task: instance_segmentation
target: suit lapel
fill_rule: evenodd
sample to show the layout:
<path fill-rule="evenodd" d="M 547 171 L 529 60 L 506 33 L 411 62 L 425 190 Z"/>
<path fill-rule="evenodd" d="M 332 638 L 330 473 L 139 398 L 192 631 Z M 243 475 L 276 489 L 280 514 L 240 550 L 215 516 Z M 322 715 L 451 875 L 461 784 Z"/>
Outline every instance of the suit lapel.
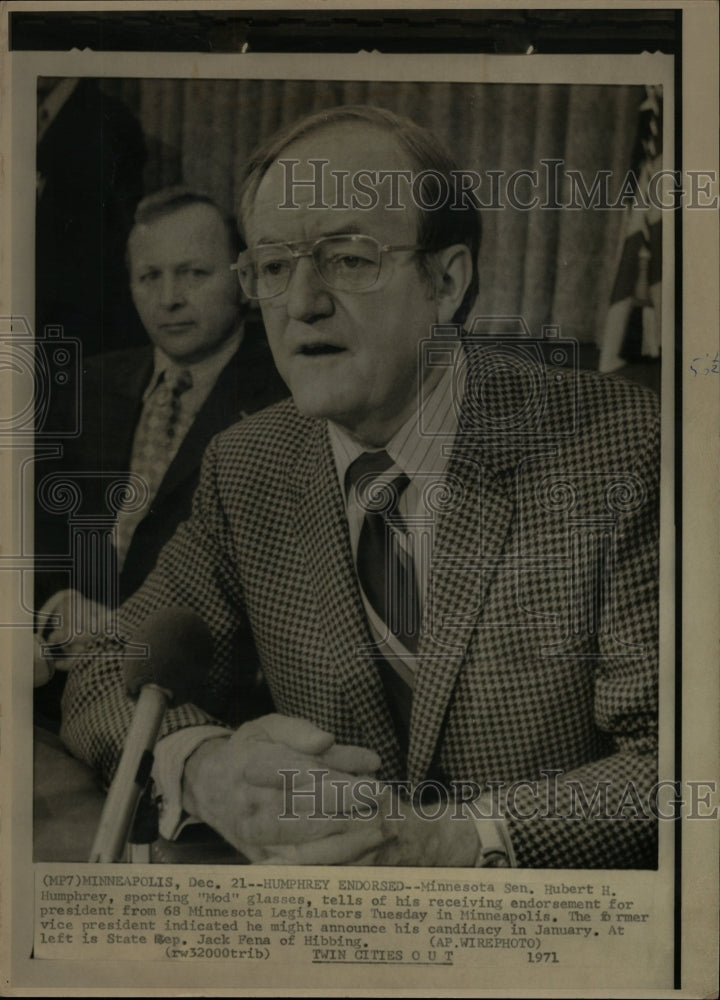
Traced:
<path fill-rule="evenodd" d="M 436 518 L 433 543 L 428 606 L 430 628 L 421 641 L 413 700 L 408 761 L 408 778 L 415 783 L 427 776 L 440 740 L 449 703 L 461 669 L 465 661 L 487 593 L 504 550 L 516 508 L 513 469 L 507 467 L 508 453 L 495 448 L 485 452 L 475 443 L 464 443 L 454 449 L 448 467 L 448 482 L 461 485 L 462 499 Z"/>
<path fill-rule="evenodd" d="M 398 775 L 402 766 L 402 758 L 376 664 L 369 654 L 371 639 L 357 582 L 349 539 L 345 509 L 326 427 L 320 423 L 314 426 L 305 451 L 297 467 L 298 536 L 303 546 L 308 574 L 318 606 L 318 615 L 325 627 L 325 639 L 328 646 L 333 670 L 338 673 L 363 743 L 380 753 L 385 775 Z"/>

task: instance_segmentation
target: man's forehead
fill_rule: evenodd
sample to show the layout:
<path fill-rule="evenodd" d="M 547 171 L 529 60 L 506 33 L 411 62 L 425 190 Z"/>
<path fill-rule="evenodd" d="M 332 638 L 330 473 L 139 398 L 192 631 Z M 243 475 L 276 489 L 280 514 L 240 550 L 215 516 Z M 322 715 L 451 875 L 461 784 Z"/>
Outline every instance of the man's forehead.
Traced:
<path fill-rule="evenodd" d="M 358 220 L 357 232 L 362 230 L 362 220 L 392 207 L 397 200 L 398 177 L 408 186 L 416 170 L 408 153 L 388 130 L 367 122 L 341 122 L 319 129 L 290 143 L 281 151 L 260 180 L 249 214 L 253 236 L 263 236 L 256 231 L 259 221 L 274 216 L 286 218 L 296 210 L 324 217 L 323 228 L 330 224 L 337 232 L 346 221 Z M 403 211 L 393 211 L 393 223 L 402 226 Z"/>
<path fill-rule="evenodd" d="M 203 203 L 194 203 L 177 209 L 162 213 L 135 224 L 128 239 L 128 250 L 131 254 L 135 251 L 147 252 L 159 246 L 174 246 L 177 250 L 190 249 L 194 245 L 212 246 L 217 245 L 224 246 L 227 242 L 227 236 L 222 218 L 218 210 L 211 205 Z"/>

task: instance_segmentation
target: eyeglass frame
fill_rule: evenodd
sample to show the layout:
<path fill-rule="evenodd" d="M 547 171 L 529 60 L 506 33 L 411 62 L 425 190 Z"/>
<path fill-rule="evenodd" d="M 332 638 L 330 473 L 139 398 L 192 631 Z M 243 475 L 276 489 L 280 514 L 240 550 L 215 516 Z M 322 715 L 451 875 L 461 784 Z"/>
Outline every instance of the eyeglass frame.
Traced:
<path fill-rule="evenodd" d="M 379 279 L 382 266 L 382 254 L 394 252 L 429 252 L 419 244 L 407 245 L 382 244 L 374 237 L 367 234 L 339 233 L 320 237 L 312 242 L 305 241 L 292 243 L 275 243 L 261 244 L 257 247 L 248 248 L 240 253 L 235 263 L 230 266 L 230 270 L 235 271 L 241 288 L 246 295 L 255 301 L 267 301 L 286 293 L 296 269 L 298 260 L 307 257 L 311 259 L 315 272 L 326 287 L 333 291 L 342 291 L 352 294 L 363 292 L 373 288 Z M 377 273 L 371 284 L 358 289 L 339 289 L 329 283 L 321 273 L 314 256 L 315 248 L 322 243 L 334 239 L 370 240 L 377 246 L 380 259 L 377 264 Z M 293 261 L 292 268 L 289 272 L 286 286 L 282 290 L 263 297 L 249 295 L 243 287 L 240 275 L 240 260 L 247 254 L 260 249 L 271 249 L 275 247 L 281 247 L 289 252 Z"/>

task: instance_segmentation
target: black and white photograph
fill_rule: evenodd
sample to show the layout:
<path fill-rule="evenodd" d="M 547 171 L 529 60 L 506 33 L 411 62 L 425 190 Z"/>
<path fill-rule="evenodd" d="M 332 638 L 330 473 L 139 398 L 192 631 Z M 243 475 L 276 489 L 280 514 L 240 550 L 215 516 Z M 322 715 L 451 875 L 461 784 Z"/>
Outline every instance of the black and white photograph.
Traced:
<path fill-rule="evenodd" d="M 362 815 L 344 831 L 334 810 L 369 811 L 370 779 L 403 783 L 387 794 L 433 816 L 446 795 L 466 806 L 426 824 L 434 842 L 442 826 L 457 847 L 467 827 L 467 851 L 457 862 L 471 866 L 481 844 L 470 815 L 488 813 L 492 847 L 523 867 L 656 867 L 654 823 L 620 821 L 629 786 L 642 800 L 657 779 L 661 207 L 602 209 L 636 197 L 635 178 L 655 177 L 662 153 L 662 87 L 280 81 L 125 80 L 137 97 L 136 173 L 142 177 L 142 150 L 155 149 L 154 175 L 174 181 L 136 200 L 132 226 L 112 262 L 92 246 L 93 265 L 127 282 L 147 343 L 130 347 L 112 322 L 100 323 L 102 352 L 80 341 L 81 377 L 70 376 L 65 406 L 49 407 L 41 444 L 60 444 L 61 458 L 36 459 L 35 589 L 42 668 L 56 676 L 36 696 L 64 687 L 61 740 L 110 782 L 133 710 L 123 684 L 120 641 L 142 634 L 169 647 L 167 669 L 187 675 L 198 643 L 198 691 L 166 715 L 155 754 L 158 768 L 179 769 L 162 784 L 162 831 L 170 839 L 187 804 L 194 765 L 209 755 L 197 781 L 210 797 L 191 810 L 240 851 L 290 850 L 297 863 L 377 863 L 444 864 L 444 839 L 425 856 L 418 824 Z M 41 242 L 46 239 L 81 279 L 82 258 L 42 234 L 69 228 L 39 213 L 53 183 L 51 165 L 38 201 L 37 262 L 54 276 Z M 59 80 L 50 94 L 75 86 L 55 119 L 60 127 L 81 84 L 115 118 L 123 106 L 97 80 Z M 597 819 L 565 825 L 601 788 L 609 795 Z M 230 424 L 224 443 L 196 494 L 205 448 Z M 552 789 L 542 818 L 531 786 L 540 779 Z M 81 413 L 80 434 L 63 444 L 69 413 Z M 269 146 L 237 187 L 235 180 L 262 141 Z M 68 315 L 87 307 L 84 276 Z M 161 146 L 149 130 L 171 121 Z M 51 211 L 61 215 L 73 201 L 65 194 Z M 238 204 L 242 236 L 228 213 Z M 114 621 L 98 608 L 122 606 Z M 98 649 L 86 634 L 97 621 Z"/>
<path fill-rule="evenodd" d="M 570 13 L 456 9 L 468 38 L 450 55 L 427 35 L 448 29 L 429 4 L 405 29 L 388 16 L 388 52 L 367 11 L 318 22 L 295 6 L 296 42 L 235 11 L 199 16 L 197 52 L 183 49 L 184 19 L 137 6 L 157 37 L 160 23 L 172 37 L 149 52 L 132 17 L 101 21 L 108 45 L 78 20 L 72 53 L 46 39 L 62 21 L 17 20 L 11 77 L 12 229 L 2 365 L 12 401 L 2 425 L 12 516 L 4 520 L 2 624 L 12 652 L 12 725 L 2 733 L 13 810 L 3 875 L 16 900 L 12 989 L 98 986 L 167 995 L 221 987 L 238 995 L 397 991 L 646 990 L 648 995 L 710 995 L 713 973 L 695 964 L 701 941 L 717 948 L 716 759 L 716 677 L 710 677 L 717 550 L 706 503 L 717 484 L 717 435 L 696 450 L 689 435 L 717 413 L 717 290 L 688 302 L 706 270 L 698 246 L 717 230 L 717 166 L 688 108 L 686 40 L 699 25 L 657 3 L 645 49 L 637 15 L 618 20 L 613 44 L 606 9 L 576 38 Z M 682 879 L 704 851 L 708 895 L 690 911 Z M 701 635 L 688 608 L 693 597 L 710 609 Z M 686 545 L 707 580 L 689 585 Z"/>

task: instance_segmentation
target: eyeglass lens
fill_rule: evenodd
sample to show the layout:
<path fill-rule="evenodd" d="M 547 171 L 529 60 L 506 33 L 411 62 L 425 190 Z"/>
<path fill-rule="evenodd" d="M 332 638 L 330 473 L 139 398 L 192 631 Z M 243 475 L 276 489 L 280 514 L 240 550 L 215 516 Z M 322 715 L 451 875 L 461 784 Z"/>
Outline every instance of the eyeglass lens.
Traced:
<path fill-rule="evenodd" d="M 300 257 L 310 256 L 319 275 L 330 288 L 342 291 L 356 291 L 370 287 L 377 280 L 381 256 L 381 247 L 372 237 L 357 235 L 343 235 L 323 238 L 303 253 L 282 244 L 263 246 L 247 251 L 241 256 L 238 266 L 239 277 L 244 290 L 249 297 L 264 299 L 281 294 L 287 289 L 292 274 Z"/>

